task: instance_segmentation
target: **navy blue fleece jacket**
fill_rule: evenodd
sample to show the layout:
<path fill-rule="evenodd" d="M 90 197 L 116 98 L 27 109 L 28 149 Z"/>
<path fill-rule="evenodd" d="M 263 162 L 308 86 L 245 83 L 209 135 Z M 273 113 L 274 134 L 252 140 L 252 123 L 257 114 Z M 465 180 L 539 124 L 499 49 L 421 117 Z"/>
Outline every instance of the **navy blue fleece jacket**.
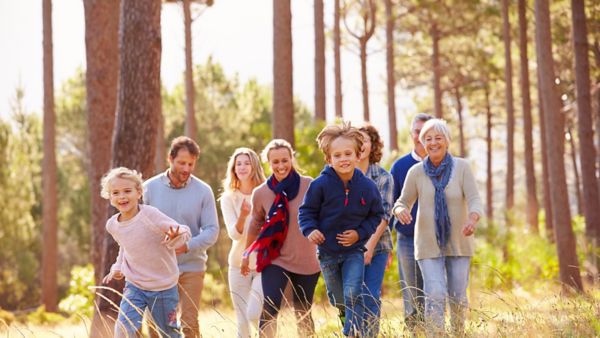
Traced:
<path fill-rule="evenodd" d="M 365 243 L 375 231 L 384 216 L 381 197 L 374 182 L 368 178 L 356 168 L 346 188 L 334 169 L 327 165 L 316 179 L 312 181 L 305 196 L 304 201 L 299 210 L 299 225 L 304 236 L 308 236 L 312 231 L 317 230 L 321 231 L 325 237 L 325 241 L 317 248 L 331 254 L 350 252 L 363 248 Z M 339 244 L 335 236 L 347 230 L 356 230 L 359 236 L 359 240 L 351 246 L 345 247 Z"/>

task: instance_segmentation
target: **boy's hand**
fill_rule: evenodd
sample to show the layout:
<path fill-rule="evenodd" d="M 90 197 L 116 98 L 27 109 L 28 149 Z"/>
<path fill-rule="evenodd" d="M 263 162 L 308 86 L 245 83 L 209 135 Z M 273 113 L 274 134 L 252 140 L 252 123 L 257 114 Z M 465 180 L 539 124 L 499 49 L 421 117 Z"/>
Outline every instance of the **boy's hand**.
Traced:
<path fill-rule="evenodd" d="M 357 231 L 355 230 L 347 230 L 337 235 L 336 238 L 337 239 L 339 244 L 343 246 L 350 246 L 357 242 L 359 240 L 359 236 Z"/>
<path fill-rule="evenodd" d="M 318 230 L 313 230 L 308 236 L 307 238 L 313 243 L 317 245 L 318 245 L 322 244 L 325 240 L 325 238 L 323 234 Z"/>
<path fill-rule="evenodd" d="M 120 270 L 112 270 L 103 278 L 102 282 L 103 284 L 107 284 L 114 279 L 116 280 L 120 280 L 124 277 Z"/>

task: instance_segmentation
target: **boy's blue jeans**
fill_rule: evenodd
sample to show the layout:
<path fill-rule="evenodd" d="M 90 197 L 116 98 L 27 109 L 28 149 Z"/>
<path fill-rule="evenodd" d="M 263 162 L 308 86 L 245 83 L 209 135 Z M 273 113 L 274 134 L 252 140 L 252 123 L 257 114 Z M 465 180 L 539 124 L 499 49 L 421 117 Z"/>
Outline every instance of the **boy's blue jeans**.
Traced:
<path fill-rule="evenodd" d="M 160 337 L 181 337 L 179 324 L 177 320 L 177 306 L 179 299 L 177 286 L 161 291 L 149 291 L 141 289 L 128 282 L 126 282 L 123 292 L 123 297 L 121 301 L 118 319 L 115 325 L 115 337 L 136 337 L 136 333 L 141 327 L 144 311 L 148 307 L 154 322 L 150 329 L 158 333 Z"/>
<path fill-rule="evenodd" d="M 381 310 L 381 299 L 380 301 L 382 284 L 389 253 L 387 252 L 379 252 L 372 257 L 370 264 L 365 266 L 364 275 L 363 295 L 364 309 L 364 325 L 367 332 L 365 337 L 377 337 L 379 330 L 379 321 Z"/>
<path fill-rule="evenodd" d="M 364 253 L 358 250 L 354 252 L 338 254 L 330 254 L 323 252 L 319 252 L 319 260 L 321 269 L 327 289 L 327 293 L 330 303 L 340 311 L 340 315 L 345 317 L 343 331 L 344 336 L 356 336 L 363 335 L 363 322 L 362 288 L 364 273 Z"/>

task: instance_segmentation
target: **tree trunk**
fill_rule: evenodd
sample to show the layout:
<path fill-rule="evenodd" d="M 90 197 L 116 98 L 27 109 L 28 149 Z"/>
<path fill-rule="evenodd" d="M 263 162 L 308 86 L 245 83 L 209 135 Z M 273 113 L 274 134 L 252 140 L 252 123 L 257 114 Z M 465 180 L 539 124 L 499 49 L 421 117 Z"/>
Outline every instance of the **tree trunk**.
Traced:
<path fill-rule="evenodd" d="M 191 26 L 192 22 L 191 17 L 190 0 L 183 0 L 182 2 L 184 17 L 185 43 L 185 63 L 186 67 L 185 72 L 185 81 L 186 99 L 185 103 L 186 111 L 185 129 L 184 134 L 194 140 L 197 140 L 197 125 L 195 113 L 195 93 L 193 76 L 192 41 L 192 37 Z"/>
<path fill-rule="evenodd" d="M 545 140 L 546 140 L 545 114 L 543 106 L 543 102 L 541 90 L 541 80 L 538 73 L 538 103 L 540 127 L 540 143 L 542 155 L 542 180 L 545 221 L 545 227 L 547 239 L 551 242 L 555 242 L 554 229 L 551 194 L 550 188 L 549 171 L 548 147 Z"/>
<path fill-rule="evenodd" d="M 105 227 L 107 216 L 108 201 L 100 196 L 100 182 L 102 177 L 110 168 L 111 155 L 117 96 L 117 84 L 119 69 L 118 40 L 119 10 L 119 0 L 108 0 L 104 1 L 84 0 L 86 30 L 85 34 L 86 48 L 86 88 L 88 143 L 90 163 L 88 174 L 90 185 L 92 239 L 91 248 L 91 256 L 94 269 L 95 284 L 99 286 L 102 276 L 102 255 L 104 238 L 106 234 Z"/>
<path fill-rule="evenodd" d="M 576 92 L 578 120 L 578 129 L 581 171 L 583 187 L 584 213 L 586 224 L 586 234 L 596 247 L 600 242 L 600 199 L 598 191 L 599 186 L 596 176 L 596 168 L 595 164 L 596 152 L 594 146 L 594 134 L 592 126 L 593 122 L 591 107 L 590 69 L 588 56 L 589 44 L 588 46 L 586 20 L 583 0 L 572 0 L 572 18 L 575 61 Z"/>
<path fill-rule="evenodd" d="M 522 107 L 524 127 L 525 163 L 526 175 L 527 197 L 527 221 L 532 232 L 539 233 L 538 214 L 539 209 L 537 195 L 533 152 L 532 119 L 531 110 L 530 87 L 528 63 L 527 46 L 528 43 L 527 36 L 526 0 L 518 0 L 519 26 L 519 40 L 521 85 Z"/>
<path fill-rule="evenodd" d="M 394 39 L 393 34 L 395 27 L 395 16 L 393 10 L 392 0 L 385 0 L 386 22 L 386 57 L 387 79 L 388 122 L 389 134 L 389 149 L 392 151 L 397 151 L 398 149 L 397 127 L 396 116 L 395 91 L 396 82 L 395 78 L 394 55 Z"/>
<path fill-rule="evenodd" d="M 367 44 L 370 38 L 373 36 L 376 22 L 376 5 L 374 0 L 357 1 L 361 8 L 360 9 L 359 14 L 362 20 L 363 27 L 361 33 L 353 31 L 347 24 L 348 11 L 344 10 L 344 23 L 349 34 L 358 40 L 359 46 L 359 51 L 361 66 L 361 77 L 363 101 L 363 121 L 370 121 L 369 99 L 369 95 L 367 73 Z"/>
<path fill-rule="evenodd" d="M 154 163 L 155 169 L 155 173 L 165 172 L 167 165 L 167 155 L 168 149 L 166 148 L 165 137 L 165 132 L 164 117 L 162 113 L 158 115 L 156 146 L 155 165 Z"/>
<path fill-rule="evenodd" d="M 508 0 L 502 0 L 503 34 L 505 57 L 505 67 L 504 71 L 506 87 L 506 100 L 507 122 L 507 158 L 506 181 L 506 210 L 509 211 L 513 208 L 514 204 L 514 122 L 515 124 L 514 113 L 513 93 L 512 84 L 512 71 L 511 48 L 511 43 Z"/>
<path fill-rule="evenodd" d="M 335 87 L 335 114 L 336 118 L 343 118 L 342 107 L 342 92 L 341 69 L 341 54 L 340 49 L 341 45 L 340 22 L 340 0 L 334 0 L 334 23 L 333 36 L 334 58 L 334 65 Z"/>
<path fill-rule="evenodd" d="M 439 48 L 440 34 L 436 23 L 434 22 L 431 27 L 430 33 L 432 40 L 432 58 L 433 78 L 434 100 L 434 113 L 436 118 L 443 118 L 442 98 L 441 83 L 441 78 L 440 55 Z"/>
<path fill-rule="evenodd" d="M 493 182 L 492 159 L 492 114 L 490 100 L 489 86 L 487 84 L 484 86 L 486 107 L 487 127 L 486 141 L 487 147 L 487 170 L 486 193 L 486 200 L 487 206 L 486 213 L 489 225 L 493 219 Z"/>
<path fill-rule="evenodd" d="M 121 12 L 119 36 L 120 56 L 120 68 L 118 89 L 117 116 L 113 142 L 112 161 L 112 167 L 124 166 L 138 171 L 146 178 L 150 177 L 153 173 L 158 118 L 161 108 L 160 75 L 161 41 L 160 19 L 161 1 L 157 0 L 122 0 L 121 5 Z M 118 247 L 112 236 L 106 236 L 105 249 L 103 260 L 104 274 L 108 273 L 118 254 Z M 116 310 L 108 301 L 101 299 L 99 303 L 99 308 L 104 314 Z M 119 295 L 113 291 L 103 290 L 102 294 L 116 304 L 120 301 Z M 108 285 L 120 292 L 121 285 Z"/>
<path fill-rule="evenodd" d="M 273 117 L 272 132 L 273 138 L 282 138 L 294 145 L 294 116 L 293 93 L 293 77 L 291 21 L 291 8 L 290 0 L 273 0 L 273 32 L 274 36 L 273 51 L 273 58 L 274 62 L 273 69 L 274 78 L 273 85 Z"/>
<path fill-rule="evenodd" d="M 323 0 L 314 0 L 314 16 L 315 24 L 314 22 L 315 36 L 315 120 L 326 121 L 326 87 L 325 64 L 325 48 L 324 15 L 324 7 Z"/>
<path fill-rule="evenodd" d="M 457 109 L 459 133 L 460 145 L 460 157 L 466 157 L 466 152 L 464 132 L 463 114 L 463 109 L 461 99 L 460 89 L 457 85 L 454 90 L 455 98 L 457 107 L 455 108 Z"/>
<path fill-rule="evenodd" d="M 369 99 L 369 95 L 367 73 L 367 56 L 366 47 L 367 41 L 361 39 L 359 43 L 360 47 L 360 52 L 361 74 L 361 84 L 363 100 L 363 121 L 370 121 Z"/>
<path fill-rule="evenodd" d="M 43 221 L 43 249 L 42 253 L 41 300 L 47 312 L 57 312 L 58 298 L 57 278 L 58 252 L 57 231 L 58 226 L 57 215 L 58 202 L 57 187 L 57 167 L 55 151 L 55 117 L 53 75 L 52 6 L 52 0 L 43 0 L 43 68 L 44 90 L 43 137 L 43 161 L 42 165 L 43 197 L 42 203 Z"/>
<path fill-rule="evenodd" d="M 579 171 L 577 163 L 577 149 L 571 127 L 569 125 L 567 128 L 567 132 L 569 144 L 571 148 L 570 152 L 573 169 L 574 178 L 575 182 L 574 182 L 577 205 L 577 215 L 583 215 L 583 205 L 581 189 L 581 183 Z"/>
<path fill-rule="evenodd" d="M 549 5 L 547 0 L 535 0 L 536 44 L 538 63 L 538 67 L 544 112 L 544 121 L 546 128 L 546 138 L 549 166 L 550 194 L 552 201 L 552 210 L 559 263 L 560 278 L 563 285 L 563 290 L 568 291 L 572 288 L 583 293 L 583 288 L 578 260 L 576 252 L 576 244 L 571 222 L 567 190 L 564 159 L 564 138 L 559 136 L 564 135 L 564 118 L 560 110 L 560 100 L 554 82 L 554 75 L 552 54 Z"/>

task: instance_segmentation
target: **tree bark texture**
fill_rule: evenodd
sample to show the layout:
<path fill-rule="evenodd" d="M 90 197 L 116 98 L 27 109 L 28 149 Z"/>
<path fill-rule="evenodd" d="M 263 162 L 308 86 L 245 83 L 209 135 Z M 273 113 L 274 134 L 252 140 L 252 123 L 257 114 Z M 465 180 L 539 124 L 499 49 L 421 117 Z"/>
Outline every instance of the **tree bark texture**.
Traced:
<path fill-rule="evenodd" d="M 397 125 L 396 116 L 395 91 L 396 83 L 394 61 L 394 45 L 395 47 L 394 38 L 395 20 L 396 18 L 393 9 L 392 0 L 385 0 L 386 22 L 386 59 L 387 81 L 388 121 L 389 141 L 389 149 L 392 151 L 398 151 Z"/>
<path fill-rule="evenodd" d="M 197 122 L 195 114 L 195 93 L 193 75 L 192 43 L 192 33 L 191 28 L 192 22 L 191 15 L 190 0 L 183 0 L 182 2 L 184 17 L 185 45 L 185 83 L 186 97 L 185 104 L 186 110 L 185 129 L 184 134 L 194 140 L 197 140 Z"/>
<path fill-rule="evenodd" d="M 583 288 L 578 259 L 576 252 L 576 244 L 571 222 L 566 181 L 564 157 L 564 137 L 557 137 L 564 134 L 564 117 L 560 110 L 561 103 L 554 82 L 554 77 L 549 5 L 547 0 L 535 0 L 536 36 L 536 46 L 538 62 L 538 68 L 544 113 L 544 121 L 546 128 L 546 139 L 549 166 L 550 192 L 553 218 L 559 263 L 560 278 L 563 285 L 563 290 L 568 291 L 572 289 L 582 292 Z"/>
<path fill-rule="evenodd" d="M 492 130 L 493 126 L 492 121 L 492 111 L 491 109 L 489 88 L 487 84 L 484 86 L 486 107 L 487 129 L 486 137 L 487 151 L 487 170 L 486 193 L 486 214 L 488 222 L 492 222 L 493 218 L 493 182 L 492 159 Z"/>
<path fill-rule="evenodd" d="M 293 64 L 292 60 L 291 5 L 290 0 L 273 0 L 273 52 L 274 60 L 273 69 L 274 78 L 273 85 L 273 117 L 272 132 L 273 138 L 279 138 L 284 139 L 294 145 L 294 116 L 293 93 Z"/>
<path fill-rule="evenodd" d="M 575 182 L 574 183 L 575 191 L 577 206 L 577 215 L 583 215 L 583 205 L 581 189 L 581 183 L 578 165 L 577 164 L 577 147 L 575 143 L 574 136 L 572 132 L 572 128 L 568 125 L 567 130 L 568 139 L 571 150 L 570 152 L 574 178 Z"/>
<path fill-rule="evenodd" d="M 113 142 L 112 161 L 112 167 L 124 166 L 136 170 L 142 174 L 144 178 L 149 178 L 153 173 L 158 117 L 161 110 L 160 77 L 161 39 L 160 21 L 161 1 L 157 0 L 122 0 L 119 35 L 120 57 L 120 68 L 118 89 L 117 116 Z M 104 273 L 108 273 L 118 254 L 118 247 L 112 236 L 106 236 L 105 249 L 103 260 Z M 102 291 L 103 294 L 118 305 L 120 297 L 113 291 Z M 99 304 L 100 311 L 106 312 L 114 309 L 112 305 L 102 299 Z"/>
<path fill-rule="evenodd" d="M 546 142 L 546 137 L 545 114 L 541 90 L 541 80 L 538 73 L 538 85 L 537 89 L 538 97 L 538 103 L 540 127 L 540 146 L 542 154 L 542 183 L 545 220 L 545 227 L 547 239 L 551 242 L 555 242 L 554 229 L 551 194 L 550 188 L 549 169 L 548 149 Z"/>
<path fill-rule="evenodd" d="M 572 16 L 575 63 L 576 93 L 580 158 L 581 171 L 583 187 L 584 214 L 586 223 L 586 236 L 597 245 L 600 241 L 600 199 L 598 191 L 598 181 L 596 177 L 596 151 L 594 145 L 594 136 L 591 103 L 591 96 L 589 54 L 588 34 L 585 15 L 584 0 L 572 0 Z"/>
<path fill-rule="evenodd" d="M 43 239 L 41 286 L 41 299 L 46 311 L 56 312 L 58 303 L 57 270 L 58 262 L 58 243 L 57 239 L 58 225 L 57 215 L 58 203 L 57 180 L 57 167 L 55 149 L 55 113 L 53 77 L 53 47 L 52 24 L 52 0 L 43 0 L 42 4 L 43 24 L 43 70 L 44 92 L 43 135 L 43 155 L 42 172 L 43 198 L 42 202 L 43 226 Z"/>
<path fill-rule="evenodd" d="M 502 0 L 503 34 L 505 57 L 505 66 L 504 70 L 506 89 L 505 93 L 506 97 L 507 125 L 507 140 L 506 144 L 507 148 L 506 192 L 506 208 L 508 212 L 514 205 L 514 125 L 515 121 L 514 116 L 513 87 L 512 89 L 512 70 L 511 47 L 511 43 L 508 0 Z"/>
<path fill-rule="evenodd" d="M 340 0 L 334 0 L 334 27 L 333 32 L 334 66 L 335 88 L 335 114 L 336 118 L 343 118 L 342 105 L 342 91 L 341 68 L 341 50 L 340 52 L 341 45 L 340 22 Z"/>
<path fill-rule="evenodd" d="M 326 63 L 325 56 L 325 39 L 324 16 L 324 7 L 323 0 L 314 0 L 314 11 L 315 47 L 315 120 L 326 121 L 326 86 L 325 63 Z"/>
<path fill-rule="evenodd" d="M 526 0 L 518 0 L 518 6 L 519 28 L 519 38 L 521 86 L 522 104 L 524 141 L 527 196 L 527 213 L 526 211 L 527 222 L 531 230 L 535 233 L 539 233 L 538 214 L 539 206 L 537 196 L 536 181 L 534 165 L 533 146 L 533 129 L 531 107 L 529 73 L 527 47 L 528 49 L 526 7 Z"/>
<path fill-rule="evenodd" d="M 115 118 L 117 94 L 117 85 L 119 69 L 118 40 L 119 10 L 119 0 L 84 0 L 84 5 L 86 30 L 85 34 L 86 48 L 86 89 L 88 141 L 90 164 L 88 175 L 90 183 L 92 240 L 91 253 L 96 285 L 100 284 L 102 276 L 102 255 L 104 238 L 106 234 L 105 227 L 107 216 L 108 201 L 100 196 L 100 182 L 102 177 L 110 168 L 112 145 L 112 140 Z"/>

